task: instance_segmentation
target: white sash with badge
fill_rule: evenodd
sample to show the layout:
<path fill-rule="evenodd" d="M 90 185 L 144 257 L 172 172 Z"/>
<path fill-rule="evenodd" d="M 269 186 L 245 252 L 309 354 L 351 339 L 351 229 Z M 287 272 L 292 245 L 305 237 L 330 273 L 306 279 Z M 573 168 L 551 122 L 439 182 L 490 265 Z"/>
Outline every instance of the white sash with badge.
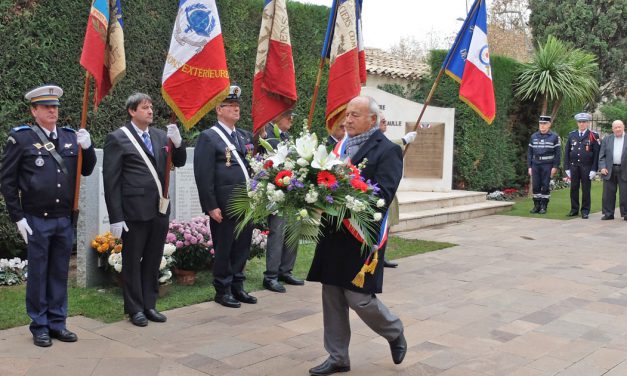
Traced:
<path fill-rule="evenodd" d="M 232 152 L 234 152 L 235 157 L 243 172 L 247 183 L 249 182 L 249 175 L 247 170 L 235 146 L 232 144 L 224 133 L 216 129 L 215 125 L 214 127 L 210 128 L 212 130 L 220 136 L 223 141 Z"/>
<path fill-rule="evenodd" d="M 157 186 L 158 191 L 159 195 L 159 212 L 165 215 L 167 212 L 169 204 L 169 199 L 164 197 L 162 187 L 156 171 L 152 163 L 133 135 L 131 133 L 129 129 L 124 126 L 120 128 L 127 136 L 131 142 L 135 147 L 143 159 L 151 173 Z M 166 173 L 170 173 L 167 170 Z"/>

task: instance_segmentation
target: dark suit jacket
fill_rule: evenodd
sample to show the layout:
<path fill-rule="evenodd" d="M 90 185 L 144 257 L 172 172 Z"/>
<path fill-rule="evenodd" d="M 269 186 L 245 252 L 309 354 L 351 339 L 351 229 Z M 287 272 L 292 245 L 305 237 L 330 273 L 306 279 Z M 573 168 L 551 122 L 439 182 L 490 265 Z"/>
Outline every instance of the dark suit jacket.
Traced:
<path fill-rule="evenodd" d="M 115 223 L 123 221 L 148 221 L 158 215 L 159 194 L 153 177 L 143 159 L 126 135 L 120 128 L 106 135 L 103 158 L 103 174 L 105 197 L 110 223 Z M 154 157 L 152 157 L 130 122 L 123 126 L 129 129 L 151 161 L 159 177 L 162 188 L 164 183 L 166 161 L 167 157 L 166 148 L 168 140 L 165 131 L 152 127 L 148 128 L 153 147 Z M 183 142 L 180 147 L 173 150 L 172 158 L 173 166 L 182 167 L 186 161 L 186 150 Z"/>
<path fill-rule="evenodd" d="M 265 128 L 266 132 L 266 138 L 265 138 L 272 147 L 276 149 L 276 148 L 280 142 L 289 138 L 289 132 L 282 132 L 279 138 L 277 138 L 274 132 L 274 124 L 270 123 L 268 123 Z"/>
<path fill-rule="evenodd" d="M 602 140 L 599 155 L 598 169 L 606 168 L 608 171 L 608 175 L 602 175 L 603 179 L 609 180 L 612 174 L 613 164 L 621 164 L 621 180 L 627 181 L 627 137 L 623 134 L 624 139 L 621 160 L 621 162 L 613 161 L 613 153 L 615 136 L 612 134 L 607 136 Z"/>
<path fill-rule="evenodd" d="M 227 213 L 227 205 L 234 188 L 246 184 L 245 176 L 235 156 L 231 153 L 230 166 L 226 165 L 226 145 L 220 136 L 211 129 L 207 129 L 200 134 L 194 152 L 194 173 L 199 195 L 202 211 L 207 214 L 212 210 L 220 208 L 224 217 Z M 240 147 L 238 153 L 248 171 L 250 166 L 246 160 L 246 153 L 252 149 L 252 133 L 236 128 Z M 229 137 L 218 123 L 213 128 Z"/>
<path fill-rule="evenodd" d="M 362 256 L 361 245 L 342 225 L 339 231 L 329 217 L 323 217 L 324 222 L 323 234 L 316 248 L 314 257 L 307 279 L 365 293 L 378 293 L 382 292 L 383 272 L 383 262 L 385 247 L 379 250 L 379 260 L 374 275 L 367 274 L 363 288 L 356 287 L 351 282 L 364 263 L 366 256 Z M 381 190 L 379 195 L 386 201 L 385 211 L 393 199 L 402 176 L 403 164 L 401 148 L 385 137 L 378 129 L 359 149 L 357 153 L 351 159 L 355 166 L 367 157 L 367 163 L 361 174 L 365 179 L 369 179 L 378 185 Z"/>

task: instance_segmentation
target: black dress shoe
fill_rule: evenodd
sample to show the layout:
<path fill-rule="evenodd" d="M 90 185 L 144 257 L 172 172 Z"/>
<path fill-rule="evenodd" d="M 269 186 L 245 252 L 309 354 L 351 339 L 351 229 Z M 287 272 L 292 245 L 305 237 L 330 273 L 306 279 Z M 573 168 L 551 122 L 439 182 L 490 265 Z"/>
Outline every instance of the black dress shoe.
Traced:
<path fill-rule="evenodd" d="M 386 260 L 388 259 L 384 259 L 384 267 L 392 268 L 396 268 L 398 265 L 398 263 L 391 261 Z"/>
<path fill-rule="evenodd" d="M 571 211 L 566 215 L 569 217 L 577 216 L 578 215 L 578 211 L 573 210 L 569 210 Z"/>
<path fill-rule="evenodd" d="M 582 213 L 581 215 L 582 219 L 588 219 L 589 217 L 588 213 Z"/>
<path fill-rule="evenodd" d="M 144 313 L 147 319 L 154 322 L 165 322 L 167 321 L 167 317 L 155 309 L 149 309 L 144 311 Z"/>
<path fill-rule="evenodd" d="M 331 374 L 350 371 L 350 366 L 343 366 L 332 363 L 329 358 L 321 364 L 317 366 L 310 369 L 309 371 L 310 375 L 315 376 L 331 375 Z"/>
<path fill-rule="evenodd" d="M 297 278 L 296 278 L 291 274 L 284 274 L 286 275 L 281 275 L 279 276 L 279 280 L 284 282 L 290 285 L 304 285 L 305 281 Z"/>
<path fill-rule="evenodd" d="M 242 289 L 243 290 L 238 290 L 232 291 L 233 297 L 238 301 L 243 303 L 252 304 L 256 304 L 257 302 L 257 298 L 248 294 L 247 292 Z"/>
<path fill-rule="evenodd" d="M 614 218 L 614 216 L 612 215 L 603 215 L 601 219 L 602 220 L 613 220 Z"/>
<path fill-rule="evenodd" d="M 59 330 L 61 331 L 50 330 L 49 334 L 51 338 L 54 338 L 60 340 L 58 341 L 67 342 L 76 342 L 78 338 L 76 334 L 66 329 Z"/>
<path fill-rule="evenodd" d="M 398 338 L 394 340 L 389 342 L 392 357 L 394 364 L 400 364 L 403 360 L 406 354 L 407 348 L 407 344 L 403 333 L 401 333 Z"/>
<path fill-rule="evenodd" d="M 52 345 L 52 342 L 49 334 L 47 333 L 42 333 L 37 335 L 33 335 L 33 339 L 34 345 L 41 347 L 48 347 Z"/>
<path fill-rule="evenodd" d="M 263 286 L 268 290 L 279 293 L 285 293 L 286 291 L 285 287 L 278 282 L 278 280 L 274 279 L 264 279 L 263 282 Z"/>
<path fill-rule="evenodd" d="M 239 308 L 241 307 L 241 303 L 234 298 L 233 295 L 227 294 L 223 294 L 225 295 L 216 295 L 215 298 L 215 302 L 220 304 L 226 307 L 233 308 Z"/>
<path fill-rule="evenodd" d="M 148 321 L 146 317 L 143 312 L 137 312 L 131 315 L 130 316 L 130 321 L 135 325 L 140 327 L 144 327 L 148 325 Z"/>

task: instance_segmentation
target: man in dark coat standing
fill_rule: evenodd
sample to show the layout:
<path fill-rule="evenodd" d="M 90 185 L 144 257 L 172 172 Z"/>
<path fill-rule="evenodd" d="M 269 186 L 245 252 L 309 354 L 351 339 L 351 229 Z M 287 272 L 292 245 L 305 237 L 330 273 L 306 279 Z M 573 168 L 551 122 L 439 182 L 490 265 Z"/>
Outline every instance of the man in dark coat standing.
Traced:
<path fill-rule="evenodd" d="M 247 225 L 239 235 L 235 234 L 238 220 L 228 214 L 228 207 L 233 191 L 238 187 L 245 187 L 249 176 L 249 165 L 245 156 L 253 150 L 252 133 L 234 127 L 240 117 L 240 87 L 232 85 L 228 96 L 216 108 L 218 123 L 211 128 L 202 132 L 199 137 L 194 152 L 194 173 L 199 195 L 202 211 L 210 217 L 210 226 L 215 253 L 213 268 L 213 285 L 216 291 L 215 301 L 224 306 L 238 309 L 242 303 L 255 304 L 258 300 L 244 290 L 245 273 L 244 268 L 249 255 L 252 236 L 252 225 Z"/>
<path fill-rule="evenodd" d="M 578 126 L 578 130 L 570 131 L 566 145 L 566 150 L 564 154 L 564 171 L 571 180 L 570 194 L 571 202 L 571 209 L 567 216 L 577 216 L 579 212 L 579 193 L 580 185 L 582 190 L 581 211 L 581 215 L 583 219 L 587 219 L 590 211 L 590 196 L 591 182 L 596 175 L 598 167 L 599 144 L 600 142 L 599 134 L 588 129 L 591 119 L 590 113 L 580 113 L 574 116 Z"/>
<path fill-rule="evenodd" d="M 350 370 L 350 362 L 348 349 L 351 334 L 348 307 L 352 308 L 369 327 L 389 342 L 394 363 L 401 363 L 408 348 L 404 337 L 402 322 L 374 295 L 382 292 L 383 272 L 383 263 L 378 263 L 373 275 L 366 274 L 363 287 L 357 287 L 351 283 L 364 264 L 366 256 L 361 251 L 362 244 L 347 230 L 330 223 L 327 216 L 322 236 L 316 248 L 314 257 L 307 280 L 322 282 L 322 295 L 324 330 L 324 346 L 330 357 L 321 364 L 309 370 L 311 375 L 326 375 Z M 355 166 L 367 158 L 367 163 L 361 174 L 365 179 L 369 179 L 380 188 L 380 195 L 385 201 L 385 210 L 394 197 L 402 176 L 403 165 L 401 148 L 386 138 L 378 128 L 378 105 L 371 97 L 358 96 L 347 104 L 345 125 L 348 136 L 346 150 L 351 161 Z M 379 249 L 379 261 L 385 258 L 385 246 Z"/>
<path fill-rule="evenodd" d="M 123 244 L 122 274 L 123 284 L 124 309 L 135 326 L 146 326 L 148 321 L 165 322 L 167 318 L 155 309 L 159 286 L 159 268 L 163 254 L 163 249 L 168 229 L 170 208 L 164 199 L 168 187 L 164 187 L 168 147 L 168 138 L 173 142 L 172 162 L 175 167 L 182 167 L 186 161 L 186 150 L 176 124 L 167 124 L 167 132 L 150 126 L 153 121 L 153 109 L 151 97 L 142 93 L 135 93 L 126 100 L 126 109 L 130 117 L 130 122 L 108 134 L 105 141 L 103 157 L 103 176 L 105 196 L 111 231 L 115 237 L 121 237 Z"/>
<path fill-rule="evenodd" d="M 292 273 L 295 264 L 297 253 L 297 246 L 288 246 L 285 241 L 285 220 L 281 217 L 277 215 L 270 215 L 268 218 L 268 224 L 269 232 L 267 240 L 266 255 L 266 270 L 264 273 L 263 286 L 270 291 L 282 293 L 286 292 L 285 288 L 279 281 L 292 285 L 304 285 L 304 281 L 295 277 Z M 284 112 L 266 126 L 265 130 L 267 142 L 275 149 L 280 142 L 289 140 L 289 131 L 292 125 L 293 113 L 291 109 Z"/>
<path fill-rule="evenodd" d="M 625 142 L 625 136 L 624 125 L 621 120 L 615 120 L 612 124 L 612 130 L 613 134 L 605 137 L 602 141 L 599 154 L 599 161 L 598 166 L 603 179 L 602 216 L 601 220 L 610 220 L 614 219 L 617 187 L 619 190 L 619 204 L 620 214 L 627 222 L 627 142 Z"/>
<path fill-rule="evenodd" d="M 84 176 L 91 175 L 96 163 L 96 155 L 88 132 L 84 128 L 77 132 L 70 128 L 57 126 L 62 89 L 55 85 L 46 85 L 34 89 L 25 94 L 25 98 L 30 101 L 30 108 L 35 124 L 15 127 L 10 132 L 4 149 L 0 171 L 0 187 L 10 217 L 15 223 L 27 246 L 28 258 L 28 281 L 26 285 L 26 311 L 31 319 L 30 328 L 35 346 L 47 347 L 52 345 L 51 337 L 66 342 L 77 342 L 77 335 L 66 328 L 67 306 L 67 287 L 69 264 L 74 238 L 71 216 L 75 192 L 78 152 L 81 147 L 84 157 L 80 173 Z"/>

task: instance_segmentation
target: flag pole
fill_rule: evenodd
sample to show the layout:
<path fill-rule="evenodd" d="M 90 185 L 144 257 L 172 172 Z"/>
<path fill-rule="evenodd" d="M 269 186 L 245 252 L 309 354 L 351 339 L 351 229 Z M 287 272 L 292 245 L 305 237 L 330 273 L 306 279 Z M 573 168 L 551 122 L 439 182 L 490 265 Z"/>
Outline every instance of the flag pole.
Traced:
<path fill-rule="evenodd" d="M 77 224 L 79 212 L 78 206 L 79 200 L 82 165 L 83 157 L 82 148 L 78 144 L 78 151 L 74 195 L 74 199 L 72 213 L 72 221 L 73 225 Z M 91 78 L 89 71 L 86 71 L 85 77 L 81 116 L 80 129 L 85 129 L 87 120 L 89 103 L 89 90 Z"/>
<path fill-rule="evenodd" d="M 311 128 L 316 103 L 322 76 L 322 72 L 325 62 L 325 57 L 322 57 L 319 64 L 317 76 L 313 94 L 312 101 L 308 117 L 308 130 L 312 129 Z"/>
<path fill-rule="evenodd" d="M 478 8 L 481 0 L 474 3 L 469 13 L 468 13 L 465 21 L 455 40 L 453 45 L 449 51 L 449 53 L 446 58 L 449 60 L 444 61 L 442 66 L 430 91 L 419 115 L 415 125 L 413 131 L 417 130 L 424 113 L 426 109 L 430 103 L 432 98 L 439 83 L 444 73 L 450 62 L 451 57 L 450 55 L 450 51 L 455 51 L 460 42 L 459 36 L 467 25 L 467 24 L 474 13 Z M 411 144 L 408 144 L 403 151 L 403 158 L 404 158 Z"/>
<path fill-rule="evenodd" d="M 174 145 L 172 140 L 168 139 L 166 156 L 167 154 L 164 176 L 164 198 L 169 198 L 170 173 L 172 169 L 172 156 Z M 177 119 L 176 114 L 172 111 L 169 118 L 170 122 L 175 124 Z"/>
<path fill-rule="evenodd" d="M 444 69 L 440 67 L 440 70 L 432 87 L 424 103 L 415 125 L 413 131 L 417 130 L 426 109 L 430 103 L 432 98 L 439 83 L 444 73 Z M 411 144 L 407 144 L 403 151 L 403 158 L 404 158 Z"/>

